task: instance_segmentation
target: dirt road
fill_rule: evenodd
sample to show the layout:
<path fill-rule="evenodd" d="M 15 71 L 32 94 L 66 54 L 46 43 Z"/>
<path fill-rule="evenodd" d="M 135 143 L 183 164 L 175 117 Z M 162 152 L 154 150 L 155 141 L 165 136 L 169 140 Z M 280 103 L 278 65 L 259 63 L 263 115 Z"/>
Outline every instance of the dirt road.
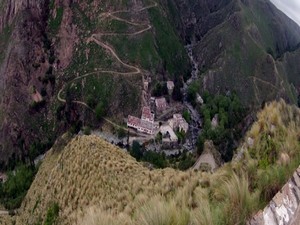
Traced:
<path fill-rule="evenodd" d="M 106 32 L 108 33 L 102 32 L 103 33 L 92 34 L 90 38 L 87 39 L 87 42 L 95 42 L 96 44 L 109 51 L 112 56 L 120 63 L 125 67 L 131 70 L 130 72 L 125 72 L 109 70 L 98 70 L 97 72 L 93 72 L 87 73 L 73 79 L 63 86 L 59 91 L 57 97 L 60 102 L 66 103 L 66 99 L 62 98 L 62 93 L 67 85 L 75 81 L 91 76 L 99 75 L 101 73 L 106 73 L 114 75 L 125 75 L 123 76 L 130 75 L 141 74 L 142 72 L 139 67 L 128 64 L 121 60 L 117 53 L 115 51 L 112 46 L 110 46 L 106 43 L 101 40 L 101 37 L 106 36 L 132 36 L 141 34 L 151 29 L 153 27 L 149 24 L 141 23 L 136 23 L 114 15 L 118 13 L 134 12 L 129 10 L 118 10 L 120 11 L 108 12 L 102 13 L 100 16 L 102 20 L 110 18 L 114 20 L 118 20 L 134 26 L 146 26 L 146 27 L 136 32 L 130 33 L 114 33 Z M 157 3 L 155 1 L 153 4 L 133 11 L 136 12 L 141 12 L 150 8 L 157 7 Z M 79 104 L 84 106 L 88 108 L 94 112 L 94 110 L 88 106 L 85 102 L 81 101 L 74 100 L 73 103 Z M 102 118 L 107 122 L 111 124 L 116 127 L 124 129 L 128 132 L 128 130 L 122 127 L 106 118 Z"/>

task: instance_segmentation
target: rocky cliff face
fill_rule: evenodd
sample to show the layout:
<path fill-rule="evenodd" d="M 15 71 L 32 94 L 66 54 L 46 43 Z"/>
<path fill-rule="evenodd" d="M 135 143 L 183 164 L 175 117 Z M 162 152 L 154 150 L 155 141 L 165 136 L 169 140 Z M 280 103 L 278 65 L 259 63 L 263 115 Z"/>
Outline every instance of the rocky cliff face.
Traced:
<path fill-rule="evenodd" d="M 45 49 L 45 30 L 47 17 L 48 1 L 35 1 L 21 0 L 19 1 L 4 1 L 1 11 L 0 20 L 1 41 L 4 43 L 1 47 L 2 57 L 0 71 L 1 83 L 1 103 L 1 121 L 0 140 L 1 146 L 0 151 L 1 161 L 5 161 L 10 157 L 13 152 L 24 156 L 33 140 L 40 139 L 43 124 L 47 124 L 46 114 L 47 110 L 44 107 L 49 97 L 44 93 L 50 90 L 49 85 L 43 84 L 41 81 L 49 67 L 48 57 L 48 53 Z M 41 123 L 41 119 L 46 121 Z M 32 113 L 38 110 L 38 113 Z"/>
<path fill-rule="evenodd" d="M 300 210 L 299 206 L 300 192 L 300 167 L 295 172 L 290 180 L 284 186 L 281 191 L 277 193 L 268 206 L 267 206 L 250 220 L 247 224 L 248 225 L 295 225 L 299 224 L 300 220 Z"/>

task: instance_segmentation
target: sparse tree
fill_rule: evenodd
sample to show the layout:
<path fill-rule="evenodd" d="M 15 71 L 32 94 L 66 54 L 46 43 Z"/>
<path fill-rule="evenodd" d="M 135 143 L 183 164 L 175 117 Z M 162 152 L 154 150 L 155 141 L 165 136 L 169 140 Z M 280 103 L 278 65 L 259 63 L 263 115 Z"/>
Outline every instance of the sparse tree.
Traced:
<path fill-rule="evenodd" d="M 142 152 L 140 144 L 136 141 L 133 141 L 131 151 L 130 150 L 131 157 L 132 155 L 135 159 L 140 160 L 143 156 L 143 152 Z"/>
<path fill-rule="evenodd" d="M 98 103 L 95 110 L 96 116 L 99 121 L 105 114 L 105 105 L 102 101 Z"/>

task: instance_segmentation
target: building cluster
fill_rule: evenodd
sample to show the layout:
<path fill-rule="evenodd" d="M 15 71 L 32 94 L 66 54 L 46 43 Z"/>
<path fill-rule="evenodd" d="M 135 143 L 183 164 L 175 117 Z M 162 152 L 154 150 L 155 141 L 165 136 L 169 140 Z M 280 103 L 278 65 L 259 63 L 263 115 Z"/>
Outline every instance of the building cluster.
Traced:
<path fill-rule="evenodd" d="M 156 98 L 155 101 L 156 111 L 158 112 L 162 112 L 166 110 L 167 108 L 167 102 L 165 98 L 163 97 L 159 97 L 161 98 Z"/>
<path fill-rule="evenodd" d="M 133 128 L 140 132 L 145 133 L 151 135 L 155 135 L 160 132 L 162 136 L 162 141 L 163 145 L 168 145 L 166 146 L 172 147 L 176 146 L 178 142 L 178 138 L 176 134 L 177 130 L 187 133 L 189 128 L 189 124 L 186 121 L 181 114 L 174 114 L 173 117 L 160 126 L 158 122 L 155 122 L 155 114 L 151 111 L 151 107 L 155 112 L 160 113 L 166 111 L 168 105 L 165 97 L 160 97 L 156 98 L 151 96 L 150 101 L 150 107 L 143 107 L 142 112 L 141 118 L 129 115 L 128 117 L 127 124 L 128 128 Z M 174 81 L 167 81 L 167 86 L 169 94 L 172 94 L 174 87 Z M 144 84 L 144 89 L 147 91 L 149 84 L 147 80 Z"/>
<path fill-rule="evenodd" d="M 187 133 L 189 126 L 189 125 L 186 121 L 182 116 L 181 114 L 175 114 L 174 113 L 173 118 L 169 119 L 168 122 L 160 127 L 160 131 L 162 135 L 162 141 L 164 145 L 167 144 L 173 144 L 178 142 L 178 138 L 175 132 L 175 131 L 180 130 L 178 131 L 183 131 L 186 133 Z"/>
<path fill-rule="evenodd" d="M 129 115 L 128 118 L 127 125 L 128 127 L 136 129 L 141 132 L 148 134 L 153 135 L 158 128 L 159 126 L 158 124 L 154 122 L 154 113 L 152 113 L 150 107 L 143 107 L 142 111 L 142 115 L 141 118 L 136 117 Z"/>
<path fill-rule="evenodd" d="M 186 121 L 182 116 L 181 114 L 174 114 L 172 119 L 169 119 L 168 122 L 171 128 L 174 130 L 185 131 L 183 132 L 187 133 L 189 126 L 189 125 Z"/>

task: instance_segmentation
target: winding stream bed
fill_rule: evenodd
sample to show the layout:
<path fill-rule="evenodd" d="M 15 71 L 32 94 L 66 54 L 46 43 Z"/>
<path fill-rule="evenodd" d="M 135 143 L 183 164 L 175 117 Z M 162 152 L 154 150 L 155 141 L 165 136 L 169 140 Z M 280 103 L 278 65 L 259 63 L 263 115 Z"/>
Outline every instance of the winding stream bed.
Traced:
<path fill-rule="evenodd" d="M 200 127 L 201 121 L 200 115 L 199 114 L 197 110 L 193 108 L 193 106 L 187 101 L 187 97 L 188 85 L 192 83 L 194 81 L 198 79 L 198 72 L 199 74 L 198 64 L 195 60 L 193 55 L 193 51 L 192 51 L 194 44 L 190 44 L 186 46 L 185 45 L 186 51 L 187 50 L 190 61 L 192 65 L 192 70 L 190 79 L 185 83 L 182 89 L 183 95 L 183 102 L 185 107 L 189 112 L 191 116 L 191 121 L 189 125 L 190 134 L 191 135 L 187 136 L 187 140 L 184 146 L 187 150 L 191 151 L 195 150 L 197 141 L 197 139 L 201 131 Z"/>

